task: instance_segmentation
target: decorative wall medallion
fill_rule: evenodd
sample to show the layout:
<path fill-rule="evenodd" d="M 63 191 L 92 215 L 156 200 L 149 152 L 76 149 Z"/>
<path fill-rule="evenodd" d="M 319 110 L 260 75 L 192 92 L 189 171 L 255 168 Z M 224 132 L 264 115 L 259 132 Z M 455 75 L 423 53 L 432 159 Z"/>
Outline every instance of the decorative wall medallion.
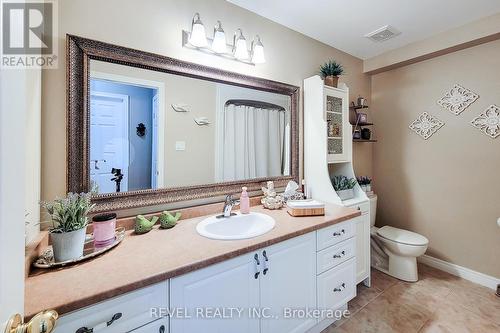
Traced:
<path fill-rule="evenodd" d="M 444 126 L 444 122 L 431 115 L 430 116 L 427 112 L 423 112 L 420 116 L 409 125 L 409 128 L 426 140 L 430 137 L 436 132 L 443 126 Z"/>
<path fill-rule="evenodd" d="M 500 134 L 500 108 L 495 105 L 490 105 L 484 112 L 477 117 L 472 120 L 471 124 L 475 127 L 479 129 L 485 134 L 493 138 L 497 138 Z"/>
<path fill-rule="evenodd" d="M 458 115 L 479 98 L 480 96 L 470 90 L 459 85 L 455 84 L 453 88 L 448 92 L 440 99 L 437 102 L 440 106 L 446 109 L 456 115 Z"/>

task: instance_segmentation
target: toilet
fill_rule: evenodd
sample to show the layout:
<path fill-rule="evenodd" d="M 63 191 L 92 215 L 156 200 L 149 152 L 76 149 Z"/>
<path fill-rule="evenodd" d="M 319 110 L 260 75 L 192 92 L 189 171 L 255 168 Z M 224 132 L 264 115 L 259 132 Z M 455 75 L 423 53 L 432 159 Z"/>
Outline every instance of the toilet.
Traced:
<path fill-rule="evenodd" d="M 424 254 L 428 246 L 429 241 L 426 237 L 414 232 L 389 226 L 384 226 L 380 228 L 375 227 L 377 199 L 377 194 L 369 197 L 370 202 L 371 234 L 371 266 L 378 270 L 397 278 L 405 281 L 412 282 L 418 281 L 417 263 L 416 258 Z"/>

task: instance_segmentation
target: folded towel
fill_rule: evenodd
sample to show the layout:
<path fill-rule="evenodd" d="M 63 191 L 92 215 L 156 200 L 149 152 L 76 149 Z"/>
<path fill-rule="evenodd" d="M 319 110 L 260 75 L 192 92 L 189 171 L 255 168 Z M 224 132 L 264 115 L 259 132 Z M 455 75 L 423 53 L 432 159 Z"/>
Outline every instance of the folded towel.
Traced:
<path fill-rule="evenodd" d="M 305 209 L 320 208 L 324 208 L 325 204 L 322 202 L 315 200 L 295 200 L 291 201 L 287 201 L 287 205 L 289 208 L 300 209 Z"/>

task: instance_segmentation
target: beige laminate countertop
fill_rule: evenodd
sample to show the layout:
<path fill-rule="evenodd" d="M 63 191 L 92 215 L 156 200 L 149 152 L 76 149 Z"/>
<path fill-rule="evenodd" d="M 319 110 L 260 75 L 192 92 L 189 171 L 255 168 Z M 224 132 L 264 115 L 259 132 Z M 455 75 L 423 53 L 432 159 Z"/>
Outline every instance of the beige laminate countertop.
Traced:
<path fill-rule="evenodd" d="M 136 235 L 130 230 L 122 243 L 112 250 L 94 259 L 72 266 L 29 276 L 25 282 L 25 317 L 30 318 L 39 311 L 51 309 L 55 310 L 61 315 L 146 286 L 214 264 L 297 236 L 347 220 L 360 215 L 360 212 L 350 208 L 329 204 L 325 207 L 326 215 L 313 217 L 292 217 L 284 210 L 265 210 L 261 206 L 251 207 L 252 211 L 268 214 L 276 220 L 275 228 L 264 235 L 249 239 L 229 241 L 213 240 L 200 236 L 196 231 L 195 227 L 204 217 L 181 220 L 174 229 L 163 230 L 156 227 L 149 233 L 142 235 Z"/>

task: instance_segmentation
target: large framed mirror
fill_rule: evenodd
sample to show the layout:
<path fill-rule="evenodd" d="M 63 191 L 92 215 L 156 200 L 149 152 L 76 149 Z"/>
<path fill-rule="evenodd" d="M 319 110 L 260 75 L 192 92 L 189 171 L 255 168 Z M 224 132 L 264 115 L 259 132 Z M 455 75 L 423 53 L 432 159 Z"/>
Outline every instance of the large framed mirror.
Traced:
<path fill-rule="evenodd" d="M 277 186 L 285 186 L 289 180 L 298 181 L 299 174 L 298 111 L 299 88 L 292 85 L 244 75 L 186 62 L 155 54 L 71 35 L 67 35 L 68 192 L 92 192 L 97 211 L 117 210 L 213 197 L 239 192 L 244 185 L 251 191 L 259 190 L 266 181 L 273 180 Z"/>

